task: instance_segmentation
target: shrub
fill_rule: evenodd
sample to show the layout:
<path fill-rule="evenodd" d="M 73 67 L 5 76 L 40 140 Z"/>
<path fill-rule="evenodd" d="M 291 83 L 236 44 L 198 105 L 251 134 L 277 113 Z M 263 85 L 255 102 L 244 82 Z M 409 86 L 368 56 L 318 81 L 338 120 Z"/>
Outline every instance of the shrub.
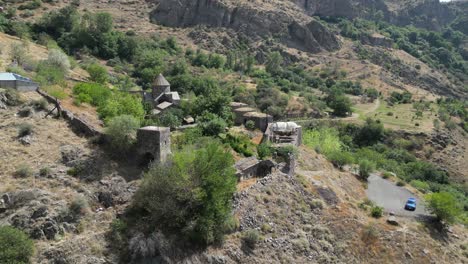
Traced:
<path fill-rule="evenodd" d="M 383 208 L 378 206 L 373 206 L 371 210 L 371 216 L 375 218 L 379 218 L 382 217 L 383 213 Z"/>
<path fill-rule="evenodd" d="M 30 263 L 30 259 L 33 255 L 34 247 L 33 241 L 29 238 L 27 234 L 15 228 L 8 226 L 0 226 L 0 263 L 6 263 L 23 264 Z"/>
<path fill-rule="evenodd" d="M 51 173 L 51 169 L 48 167 L 44 167 L 40 169 L 39 174 L 40 176 L 45 177 L 49 176 Z"/>
<path fill-rule="evenodd" d="M 227 134 L 225 138 L 223 140 L 224 143 L 228 143 L 234 151 L 247 157 L 253 156 L 253 153 L 250 147 L 252 144 L 249 138 L 245 135 L 237 135 Z"/>
<path fill-rule="evenodd" d="M 260 241 L 261 237 L 260 232 L 254 229 L 249 229 L 243 233 L 242 239 L 246 245 L 250 247 L 251 248 L 255 248 L 256 244 Z"/>
<path fill-rule="evenodd" d="M 15 89 L 8 88 L 8 89 L 3 90 L 4 93 L 7 99 L 6 104 L 10 106 L 17 106 L 23 103 L 23 101 L 19 92 Z"/>
<path fill-rule="evenodd" d="M 369 177 L 370 173 L 372 173 L 375 168 L 375 165 L 371 162 L 368 160 L 364 159 L 359 162 L 359 176 L 364 179 L 366 179 Z"/>
<path fill-rule="evenodd" d="M 406 184 L 404 181 L 400 180 L 398 181 L 397 181 L 396 185 L 400 187 L 407 185 Z"/>
<path fill-rule="evenodd" d="M 436 216 L 439 221 L 444 221 L 448 224 L 454 223 L 457 219 L 457 217 L 461 215 L 462 209 L 460 205 L 452 194 L 448 192 L 441 192 L 439 193 L 426 194 L 425 199 L 427 204 L 427 208 Z"/>
<path fill-rule="evenodd" d="M 107 82 L 108 80 L 108 73 L 106 69 L 100 65 L 96 63 L 94 63 L 90 65 L 86 69 L 90 76 L 90 80 L 97 83 L 103 84 Z"/>
<path fill-rule="evenodd" d="M 110 141 L 110 145 L 115 152 L 119 155 L 124 154 L 133 146 L 136 141 L 136 133 L 139 126 L 139 122 L 133 116 L 127 115 L 121 115 L 123 116 L 118 116 L 111 119 L 108 126 L 105 131 Z"/>
<path fill-rule="evenodd" d="M 21 117 L 27 117 L 31 116 L 32 112 L 32 111 L 31 107 L 25 106 L 27 107 L 24 107 L 18 111 L 18 115 Z"/>
<path fill-rule="evenodd" d="M 19 125 L 18 132 L 18 137 L 23 137 L 29 135 L 33 133 L 33 126 L 31 124 L 27 123 L 23 123 Z"/>
<path fill-rule="evenodd" d="M 378 238 L 379 234 L 378 230 L 375 225 L 376 224 L 368 224 L 370 225 L 365 226 L 363 230 L 361 238 L 366 244 L 366 245 L 370 245 L 376 242 Z"/>
<path fill-rule="evenodd" d="M 73 89 L 73 93 L 77 96 L 77 100 L 81 102 L 88 103 L 97 106 L 102 105 L 111 95 L 111 91 L 106 87 L 102 85 L 95 83 L 80 83 L 75 85 Z"/>
<path fill-rule="evenodd" d="M 15 175 L 16 177 L 23 178 L 27 178 L 32 176 L 33 174 L 32 168 L 29 165 L 25 164 L 21 164 L 16 168 Z"/>
<path fill-rule="evenodd" d="M 57 68 L 61 70 L 65 75 L 66 76 L 70 70 L 71 67 L 69 59 L 67 55 L 62 51 L 58 49 L 50 49 L 48 55 L 47 64 L 48 64 Z"/>
<path fill-rule="evenodd" d="M 105 102 L 99 105 L 97 110 L 101 119 L 102 119 L 107 123 L 114 117 L 121 115 L 131 115 L 140 122 L 144 119 L 145 112 L 141 99 L 134 95 L 122 92 L 115 92 Z"/>
<path fill-rule="evenodd" d="M 47 110 L 47 107 L 48 103 L 46 99 L 42 98 L 37 100 L 32 101 L 31 105 L 37 110 Z"/>
<path fill-rule="evenodd" d="M 282 146 L 275 148 L 276 154 L 277 156 L 285 158 L 289 158 L 290 155 L 295 156 L 297 156 L 298 152 L 298 150 L 295 146 L 289 145 L 285 146 Z"/>
<path fill-rule="evenodd" d="M 327 155 L 327 157 L 333 164 L 334 165 L 340 169 L 343 169 L 344 166 L 348 164 L 352 164 L 353 162 L 353 157 L 351 153 L 344 151 L 334 151 Z"/>
<path fill-rule="evenodd" d="M 414 187 L 420 191 L 425 193 L 426 192 L 430 190 L 430 187 L 428 183 L 423 181 L 417 180 L 411 180 L 409 184 Z"/>
<path fill-rule="evenodd" d="M 89 207 L 88 201 L 82 196 L 78 196 L 74 198 L 74 200 L 70 203 L 69 207 L 69 211 L 73 216 L 78 217 L 82 216 L 83 215 L 88 211 Z"/>
<path fill-rule="evenodd" d="M 266 143 L 261 143 L 263 144 L 257 145 L 257 151 L 259 159 L 263 159 L 267 157 L 271 156 L 272 152 L 271 147 L 270 145 Z"/>
<path fill-rule="evenodd" d="M 255 122 L 251 120 L 249 120 L 245 123 L 245 127 L 250 130 L 254 130 L 255 128 Z"/>
<path fill-rule="evenodd" d="M 152 227 L 156 226 L 166 231 L 180 234 L 185 238 L 206 245 L 217 241 L 221 241 L 225 230 L 224 225 L 231 215 L 231 203 L 236 187 L 237 180 L 233 166 L 234 161 L 232 155 L 218 142 L 212 140 L 198 149 L 190 147 L 174 152 L 169 162 L 162 164 L 154 164 L 145 175 L 142 183 L 134 198 L 133 207 L 144 216 L 145 224 Z"/>
<path fill-rule="evenodd" d="M 383 178 L 386 179 L 390 178 L 394 175 L 390 172 L 386 171 L 384 171 L 382 175 Z"/>
<path fill-rule="evenodd" d="M 227 125 L 226 121 L 220 117 L 215 114 L 210 113 L 206 113 L 202 116 L 197 119 L 200 128 L 201 128 L 203 135 L 210 136 L 215 136 L 219 134 L 224 132 Z"/>

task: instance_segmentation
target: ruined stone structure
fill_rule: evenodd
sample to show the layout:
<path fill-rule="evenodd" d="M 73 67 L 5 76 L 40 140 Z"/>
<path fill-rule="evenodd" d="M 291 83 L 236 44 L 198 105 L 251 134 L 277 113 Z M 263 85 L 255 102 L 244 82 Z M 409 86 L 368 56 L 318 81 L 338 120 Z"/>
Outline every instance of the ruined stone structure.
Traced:
<path fill-rule="evenodd" d="M 137 153 L 140 159 L 144 162 L 148 163 L 153 161 L 160 162 L 165 162 L 171 153 L 170 132 L 170 128 L 166 127 L 147 126 L 142 128 L 138 129 L 137 134 Z"/>
<path fill-rule="evenodd" d="M 262 131 L 266 130 L 269 123 L 273 122 L 273 118 L 272 116 L 258 111 L 254 108 L 248 107 L 245 103 L 233 102 L 230 105 L 232 110 L 235 114 L 235 118 L 234 123 L 237 125 L 245 125 L 249 121 L 253 121 L 256 128 Z"/>
<path fill-rule="evenodd" d="M 269 160 L 259 160 L 255 157 L 248 157 L 250 158 L 245 158 L 238 161 L 234 166 L 236 170 L 236 175 L 240 181 L 251 178 L 258 177 L 264 177 L 274 172 L 276 165 L 273 161 Z"/>
<path fill-rule="evenodd" d="M 302 143 L 302 127 L 293 122 L 277 122 L 268 124 L 268 127 L 265 132 L 264 138 L 274 144 L 278 145 L 287 144 L 291 144 L 299 147 Z"/>
<path fill-rule="evenodd" d="M 165 110 L 175 105 L 179 105 L 180 101 L 180 97 L 178 92 L 171 92 L 170 84 L 165 78 L 162 74 L 159 74 L 157 78 L 154 80 L 151 93 L 144 92 L 143 95 L 145 101 L 148 102 L 155 108 L 152 113 L 156 115 Z"/>

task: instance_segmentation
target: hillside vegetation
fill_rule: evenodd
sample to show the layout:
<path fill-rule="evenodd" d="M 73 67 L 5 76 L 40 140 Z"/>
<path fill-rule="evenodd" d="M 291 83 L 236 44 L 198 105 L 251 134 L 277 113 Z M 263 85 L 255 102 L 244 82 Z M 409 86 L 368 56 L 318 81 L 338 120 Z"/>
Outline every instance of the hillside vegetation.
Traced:
<path fill-rule="evenodd" d="M 0 245 L 0 262 L 39 263 L 367 263 L 462 263 L 467 261 L 467 221 L 468 89 L 467 34 L 463 26 L 467 11 L 465 3 L 442 4 L 435 1 L 363 1 L 359 0 L 307 1 L 213 1 L 163 0 L 118 2 L 78 1 L 0 1 L 0 69 L 29 77 L 74 116 L 60 119 L 54 105 L 35 92 L 22 93 L 0 87 L 0 241 L 10 241 Z M 302 146 L 269 143 L 253 120 L 237 126 L 232 102 L 239 102 L 271 116 L 274 121 L 293 121 L 302 126 Z M 366 190 L 372 177 L 381 177 L 392 184 L 410 192 L 429 210 L 422 215 L 397 215 L 367 199 Z M 139 161 L 137 130 L 146 126 L 170 127 L 171 151 L 164 163 L 152 162 L 154 157 Z M 151 90 L 160 73 L 170 82 L 170 88 L 181 95 L 180 104 L 160 111 L 142 97 Z M 266 177 L 239 179 L 233 164 L 248 158 L 264 160 L 276 165 Z M 75 116 L 90 124 L 99 136 L 86 138 L 70 125 Z"/>

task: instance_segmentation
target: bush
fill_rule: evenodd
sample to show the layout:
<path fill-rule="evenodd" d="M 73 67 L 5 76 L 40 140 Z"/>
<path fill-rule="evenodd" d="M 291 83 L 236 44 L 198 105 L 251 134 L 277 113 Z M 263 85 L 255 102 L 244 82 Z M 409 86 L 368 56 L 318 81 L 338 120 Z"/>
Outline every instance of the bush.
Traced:
<path fill-rule="evenodd" d="M 255 128 L 255 122 L 251 120 L 249 120 L 245 123 L 245 127 L 249 130 L 254 130 Z"/>
<path fill-rule="evenodd" d="M 15 228 L 8 226 L 0 226 L 0 263 L 25 264 L 30 263 L 30 259 L 33 255 L 34 247 L 33 241 L 29 238 L 27 234 Z"/>
<path fill-rule="evenodd" d="M 100 65 L 96 63 L 92 63 L 94 64 L 89 65 L 86 69 L 90 76 L 90 80 L 97 83 L 104 84 L 108 81 L 108 73 L 106 69 Z"/>
<path fill-rule="evenodd" d="M 384 171 L 382 175 L 383 178 L 386 179 L 390 178 L 394 175 L 390 172 L 386 171 Z"/>
<path fill-rule="evenodd" d="M 382 217 L 383 213 L 383 208 L 378 206 L 373 206 L 371 210 L 371 216 L 375 218 L 379 218 Z"/>
<path fill-rule="evenodd" d="M 252 143 L 251 143 L 249 138 L 245 135 L 237 135 L 227 134 L 225 138 L 223 140 L 224 143 L 228 143 L 234 151 L 247 157 L 253 156 L 253 152 L 250 147 L 251 147 Z"/>
<path fill-rule="evenodd" d="M 31 116 L 32 112 L 32 111 L 31 107 L 25 106 L 27 107 L 24 107 L 18 111 L 18 115 L 21 117 L 27 117 Z"/>
<path fill-rule="evenodd" d="M 80 83 L 75 85 L 73 89 L 73 93 L 78 96 L 76 99 L 80 102 L 91 104 L 95 106 L 99 106 L 105 103 L 107 99 L 111 96 L 111 91 L 106 87 L 97 83 Z"/>
<path fill-rule="evenodd" d="M 139 126 L 139 122 L 133 116 L 127 115 L 121 115 L 123 116 L 118 116 L 111 119 L 108 126 L 105 130 L 106 135 L 108 136 L 110 141 L 110 145 L 115 153 L 119 155 L 126 154 L 134 144 L 136 141 L 136 133 Z"/>
<path fill-rule="evenodd" d="M 18 137 L 23 137 L 29 135 L 31 135 L 33 132 L 33 126 L 31 124 L 27 123 L 23 123 L 19 125 L 18 132 Z"/>
<path fill-rule="evenodd" d="M 327 157 L 333 164 L 334 165 L 340 169 L 343 169 L 344 166 L 348 164 L 352 164 L 353 162 L 353 157 L 351 153 L 344 151 L 334 151 L 327 155 Z"/>
<path fill-rule="evenodd" d="M 406 184 L 404 181 L 400 180 L 398 181 L 397 181 L 396 185 L 400 187 L 407 185 Z"/>
<path fill-rule="evenodd" d="M 359 176 L 364 179 L 366 179 L 369 177 L 370 173 L 372 173 L 375 168 L 375 165 L 371 162 L 368 160 L 364 159 L 359 162 Z"/>
<path fill-rule="evenodd" d="M 19 92 L 15 89 L 8 88 L 0 92 L 4 93 L 7 99 L 6 104 L 10 106 L 17 106 L 23 103 L 23 101 Z"/>
<path fill-rule="evenodd" d="M 246 245 L 250 247 L 251 248 L 255 248 L 256 244 L 260 241 L 261 237 L 260 232 L 254 229 L 249 229 L 243 233 L 242 239 Z"/>
<path fill-rule="evenodd" d="M 460 205 L 452 194 L 448 192 L 441 192 L 439 193 L 426 194 L 425 199 L 427 204 L 427 208 L 436 216 L 439 221 L 444 221 L 448 224 L 454 223 L 457 219 L 457 217 L 461 215 L 462 209 Z"/>
<path fill-rule="evenodd" d="M 98 106 L 97 111 L 99 114 L 100 118 L 104 120 L 106 124 L 114 117 L 121 115 L 131 115 L 140 122 L 144 119 L 145 112 L 141 99 L 134 95 L 122 92 L 116 92 L 103 103 Z"/>
<path fill-rule="evenodd" d="M 426 182 L 418 180 L 411 180 L 409 184 L 414 187 L 420 191 L 425 193 L 426 192 L 430 190 L 430 185 Z"/>
<path fill-rule="evenodd" d="M 70 203 L 69 208 L 69 212 L 75 217 L 79 217 L 87 213 L 89 206 L 88 201 L 82 196 L 78 196 L 74 198 L 74 200 Z"/>
<path fill-rule="evenodd" d="M 271 147 L 270 145 L 266 143 L 261 143 L 263 144 L 257 145 L 257 151 L 259 159 L 263 159 L 267 157 L 271 156 L 272 152 Z"/>
<path fill-rule="evenodd" d="M 51 169 L 48 167 L 44 167 L 40 169 L 39 174 L 40 176 L 45 177 L 50 176 L 51 172 Z"/>
<path fill-rule="evenodd" d="M 133 206 L 137 212 L 141 212 L 145 224 L 152 228 L 156 226 L 168 232 L 178 233 L 185 238 L 204 245 L 217 241 L 221 241 L 225 230 L 225 224 L 231 216 L 231 203 L 236 187 L 237 180 L 233 166 L 234 160 L 231 154 L 219 143 L 212 140 L 209 144 L 204 144 L 202 148 L 196 149 L 189 147 L 179 151 L 175 151 L 169 162 L 162 164 L 154 164 L 145 175 L 142 183 L 134 198 Z"/>
<path fill-rule="evenodd" d="M 50 49 L 48 54 L 47 63 L 48 64 L 55 67 L 59 69 L 67 76 L 69 71 L 70 71 L 71 65 L 68 56 L 62 51 L 58 49 Z"/>
<path fill-rule="evenodd" d="M 215 114 L 209 113 L 205 113 L 205 114 L 197 119 L 198 124 L 202 131 L 203 135 L 210 136 L 215 136 L 219 134 L 224 132 L 226 127 L 228 126 L 225 120 Z"/>
<path fill-rule="evenodd" d="M 22 164 L 18 166 L 15 172 L 15 176 L 21 178 L 27 178 L 32 176 L 33 174 L 32 168 L 28 165 L 26 164 Z"/>
<path fill-rule="evenodd" d="M 47 110 L 48 103 L 46 99 L 42 98 L 37 100 L 32 101 L 31 105 L 35 108 L 33 109 L 40 110 Z"/>

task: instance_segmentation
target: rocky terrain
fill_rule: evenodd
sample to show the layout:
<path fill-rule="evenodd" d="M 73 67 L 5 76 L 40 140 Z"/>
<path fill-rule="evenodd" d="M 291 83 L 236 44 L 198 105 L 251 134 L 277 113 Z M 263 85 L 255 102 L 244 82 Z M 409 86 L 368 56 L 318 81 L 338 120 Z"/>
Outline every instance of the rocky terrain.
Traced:
<path fill-rule="evenodd" d="M 32 263 L 119 263 L 122 252 L 130 252 L 126 259 L 148 256 L 145 263 L 468 263 L 467 234 L 465 227 L 457 224 L 446 232 L 435 227 L 432 222 L 422 222 L 400 216 L 388 223 L 389 214 L 377 220 L 372 218 L 366 205 L 365 183 L 357 177 L 354 168 L 336 169 L 324 156 L 305 146 L 300 146 L 295 175 L 289 176 L 279 171 L 261 179 L 240 183 L 233 199 L 233 212 L 238 226 L 226 236 L 224 243 L 201 249 L 177 247 L 177 237 L 169 237 L 159 232 L 135 232 L 124 250 L 115 247 L 117 243 L 112 224 L 130 207 L 132 197 L 140 183 L 141 169 L 127 163 L 114 161 L 106 150 L 89 139 L 73 132 L 65 120 L 46 117 L 50 105 L 45 109 L 33 109 L 30 104 L 42 97 L 36 93 L 23 94 L 23 105 L 9 105 L 9 97 L 0 92 L 0 202 L 0 225 L 11 225 L 24 231 L 35 240 L 36 248 Z M 412 92 L 414 100 L 434 101 L 443 96 L 464 99 L 468 97 L 466 84 L 455 81 L 445 69 L 432 67 L 406 52 L 396 48 L 392 39 L 377 32 L 361 36 L 358 43 L 342 36 L 339 29 L 317 17 L 364 18 L 437 30 L 453 22 L 462 3 L 442 4 L 438 1 L 370 0 L 208 0 L 189 0 L 105 1 L 81 0 L 80 11 L 110 11 L 119 30 L 144 35 L 156 34 L 163 37 L 175 37 L 182 47 L 223 53 L 242 48 L 254 55 L 261 65 L 271 51 L 279 51 L 287 63 L 293 62 L 308 70 L 319 72 L 323 69 L 346 72 L 346 80 L 359 81 L 364 89 L 375 88 L 385 99 L 393 92 Z M 431 119 L 427 127 L 421 128 L 411 124 L 413 132 L 401 131 L 401 139 L 422 139 L 422 148 L 414 152 L 419 158 L 433 162 L 450 173 L 452 182 L 465 186 L 468 175 L 466 133 L 459 127 L 452 131 L 434 128 Z M 63 101 L 65 106 L 98 126 L 103 125 L 94 108 L 87 106 L 78 107 L 70 97 Z M 19 39 L 1 33 L 0 70 L 8 68 L 10 43 L 22 43 Z M 47 11 L 65 6 L 68 1 L 44 3 L 44 7 L 30 17 L 16 19 L 31 21 Z M 36 60 L 47 58 L 47 48 L 31 43 L 27 52 Z M 288 95 L 290 109 L 303 107 L 301 94 L 295 91 Z M 234 73 L 227 76 L 255 91 L 257 85 L 240 74 Z M 90 77 L 79 68 L 75 68 L 68 78 L 82 81 Z M 20 128 L 25 123 L 31 124 L 32 133 L 24 136 L 17 135 Z M 376 115 L 381 103 L 378 99 L 365 114 Z M 360 123 L 359 114 L 342 120 Z M 253 232 L 255 239 L 247 239 Z M 361 98 L 349 96 L 355 101 Z M 419 191 L 410 189 L 422 197 Z"/>

